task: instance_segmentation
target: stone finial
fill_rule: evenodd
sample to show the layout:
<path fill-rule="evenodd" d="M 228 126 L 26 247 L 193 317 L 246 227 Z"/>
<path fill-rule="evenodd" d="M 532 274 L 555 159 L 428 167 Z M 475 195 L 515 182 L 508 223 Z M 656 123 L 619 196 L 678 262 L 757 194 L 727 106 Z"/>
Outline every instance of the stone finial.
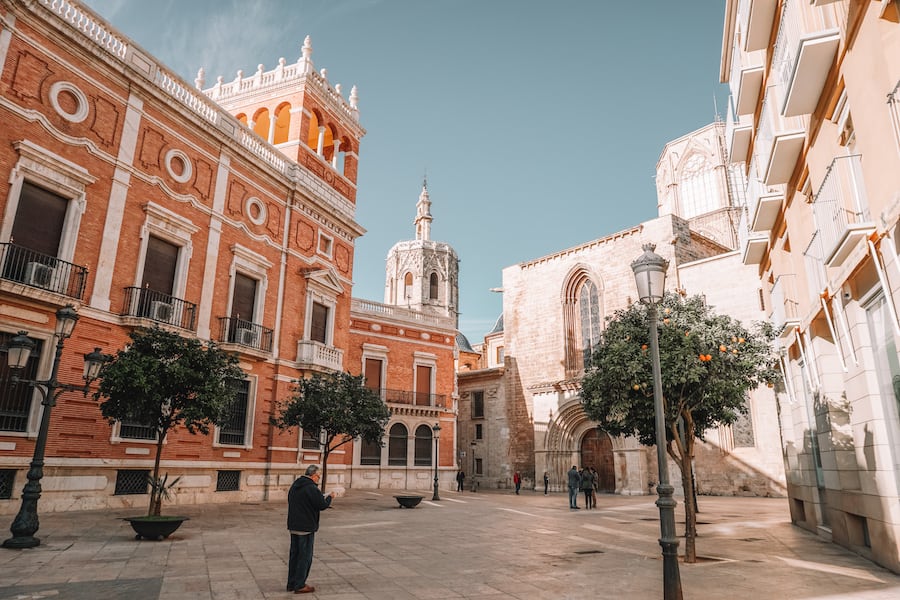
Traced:
<path fill-rule="evenodd" d="M 261 62 L 259 65 L 258 63 L 257 69 L 256 76 L 261 77 L 264 71 L 264 66 Z"/>
<path fill-rule="evenodd" d="M 339 83 L 334 86 L 334 88 L 338 95 L 341 95 L 342 91 L 342 87 L 340 83 Z"/>
<path fill-rule="evenodd" d="M 320 71 L 320 75 L 325 82 L 329 81 L 328 80 L 327 75 L 328 72 L 326 68 L 322 68 Z"/>
<path fill-rule="evenodd" d="M 304 40 L 304 42 L 301 51 L 301 60 L 307 61 L 311 61 L 311 56 L 313 52 L 312 44 L 311 43 L 311 39 L 309 35 L 307 35 Z"/>
<path fill-rule="evenodd" d="M 222 75 L 218 75 L 220 76 L 217 76 L 217 86 L 221 86 L 222 85 L 224 81 L 224 77 Z"/>
<path fill-rule="evenodd" d="M 350 94 L 349 101 L 351 108 L 356 109 L 358 108 L 358 93 L 357 86 L 353 85 L 351 89 Z"/>
<path fill-rule="evenodd" d="M 286 60 L 283 56 L 278 59 L 278 63 L 279 67 L 283 68 L 286 64 Z"/>
<path fill-rule="evenodd" d="M 202 66 L 198 71 L 197 76 L 194 82 L 197 89 L 202 89 L 205 84 L 205 71 Z"/>
<path fill-rule="evenodd" d="M 243 70 L 239 69 L 236 73 L 235 82 L 239 82 L 242 81 L 243 77 Z"/>

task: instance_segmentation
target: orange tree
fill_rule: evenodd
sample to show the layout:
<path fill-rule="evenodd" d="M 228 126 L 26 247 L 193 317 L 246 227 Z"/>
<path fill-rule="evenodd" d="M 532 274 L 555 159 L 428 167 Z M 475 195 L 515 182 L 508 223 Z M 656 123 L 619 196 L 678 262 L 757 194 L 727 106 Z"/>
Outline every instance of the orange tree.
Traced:
<path fill-rule="evenodd" d="M 661 374 L 665 411 L 667 454 L 679 465 L 685 498 L 694 499 L 693 458 L 695 439 L 701 439 L 707 430 L 725 424 L 731 424 L 748 411 L 748 392 L 762 383 L 773 384 L 777 376 L 776 365 L 771 349 L 772 329 L 768 323 L 758 323 L 751 330 L 729 316 L 715 314 L 698 295 L 687 298 L 668 292 L 659 305 L 659 339 Z M 614 314 L 593 353 L 591 365 L 582 382 L 582 400 L 586 414 L 611 435 L 634 435 L 642 445 L 653 446 L 656 441 L 652 373 L 647 306 L 637 303 Z M 695 562 L 696 508 L 692 501 L 685 501 L 685 556 L 687 562 Z"/>
<path fill-rule="evenodd" d="M 293 395 L 279 404 L 276 416 L 272 418 L 273 424 L 283 430 L 298 426 L 309 432 L 324 432 L 324 441 L 320 443 L 322 447 L 323 457 L 321 486 L 324 491 L 327 475 L 328 456 L 337 448 L 357 438 L 381 445 L 385 425 L 391 416 L 378 391 L 365 387 L 363 376 L 354 376 L 348 373 L 330 372 L 313 374 L 296 382 Z"/>

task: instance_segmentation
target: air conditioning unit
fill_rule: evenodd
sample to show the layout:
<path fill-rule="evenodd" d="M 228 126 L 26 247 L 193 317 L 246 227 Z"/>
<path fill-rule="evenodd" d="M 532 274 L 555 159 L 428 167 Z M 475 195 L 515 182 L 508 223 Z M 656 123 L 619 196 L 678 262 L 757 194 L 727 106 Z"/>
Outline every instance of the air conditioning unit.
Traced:
<path fill-rule="evenodd" d="M 240 344 L 248 346 L 256 346 L 256 336 L 254 331 L 250 329 L 242 328 L 236 329 L 236 337 L 235 341 Z"/>
<path fill-rule="evenodd" d="M 25 283 L 36 287 L 47 288 L 51 287 L 54 277 L 54 269 L 48 265 L 36 262 L 31 262 L 26 265 L 25 276 Z"/>
<path fill-rule="evenodd" d="M 172 321 L 173 313 L 173 306 L 168 303 L 160 301 L 152 301 L 150 304 L 150 318 L 155 320 L 169 323 Z"/>

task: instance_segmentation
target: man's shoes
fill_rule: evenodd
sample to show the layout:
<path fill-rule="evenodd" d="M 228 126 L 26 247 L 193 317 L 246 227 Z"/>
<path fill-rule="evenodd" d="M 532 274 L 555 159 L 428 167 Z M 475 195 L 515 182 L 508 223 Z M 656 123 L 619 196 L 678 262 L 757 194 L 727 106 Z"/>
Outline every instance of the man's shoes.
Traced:
<path fill-rule="evenodd" d="M 298 594 L 309 593 L 315 592 L 315 587 L 313 586 L 307 585 L 302 586 L 304 587 L 294 590 L 294 594 Z"/>

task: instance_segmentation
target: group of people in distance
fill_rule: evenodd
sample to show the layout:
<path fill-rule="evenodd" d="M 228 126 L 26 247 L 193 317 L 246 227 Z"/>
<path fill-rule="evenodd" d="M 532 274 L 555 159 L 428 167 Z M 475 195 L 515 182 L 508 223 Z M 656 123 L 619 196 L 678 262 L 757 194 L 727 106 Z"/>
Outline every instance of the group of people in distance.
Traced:
<path fill-rule="evenodd" d="M 596 497 L 595 495 L 599 488 L 599 477 L 597 471 L 592 467 L 584 466 L 580 472 L 575 464 L 567 473 L 567 481 L 569 496 L 569 501 L 570 509 L 576 510 L 581 509 L 577 504 L 579 490 L 584 493 L 585 503 L 587 509 L 592 509 L 596 508 Z"/>

